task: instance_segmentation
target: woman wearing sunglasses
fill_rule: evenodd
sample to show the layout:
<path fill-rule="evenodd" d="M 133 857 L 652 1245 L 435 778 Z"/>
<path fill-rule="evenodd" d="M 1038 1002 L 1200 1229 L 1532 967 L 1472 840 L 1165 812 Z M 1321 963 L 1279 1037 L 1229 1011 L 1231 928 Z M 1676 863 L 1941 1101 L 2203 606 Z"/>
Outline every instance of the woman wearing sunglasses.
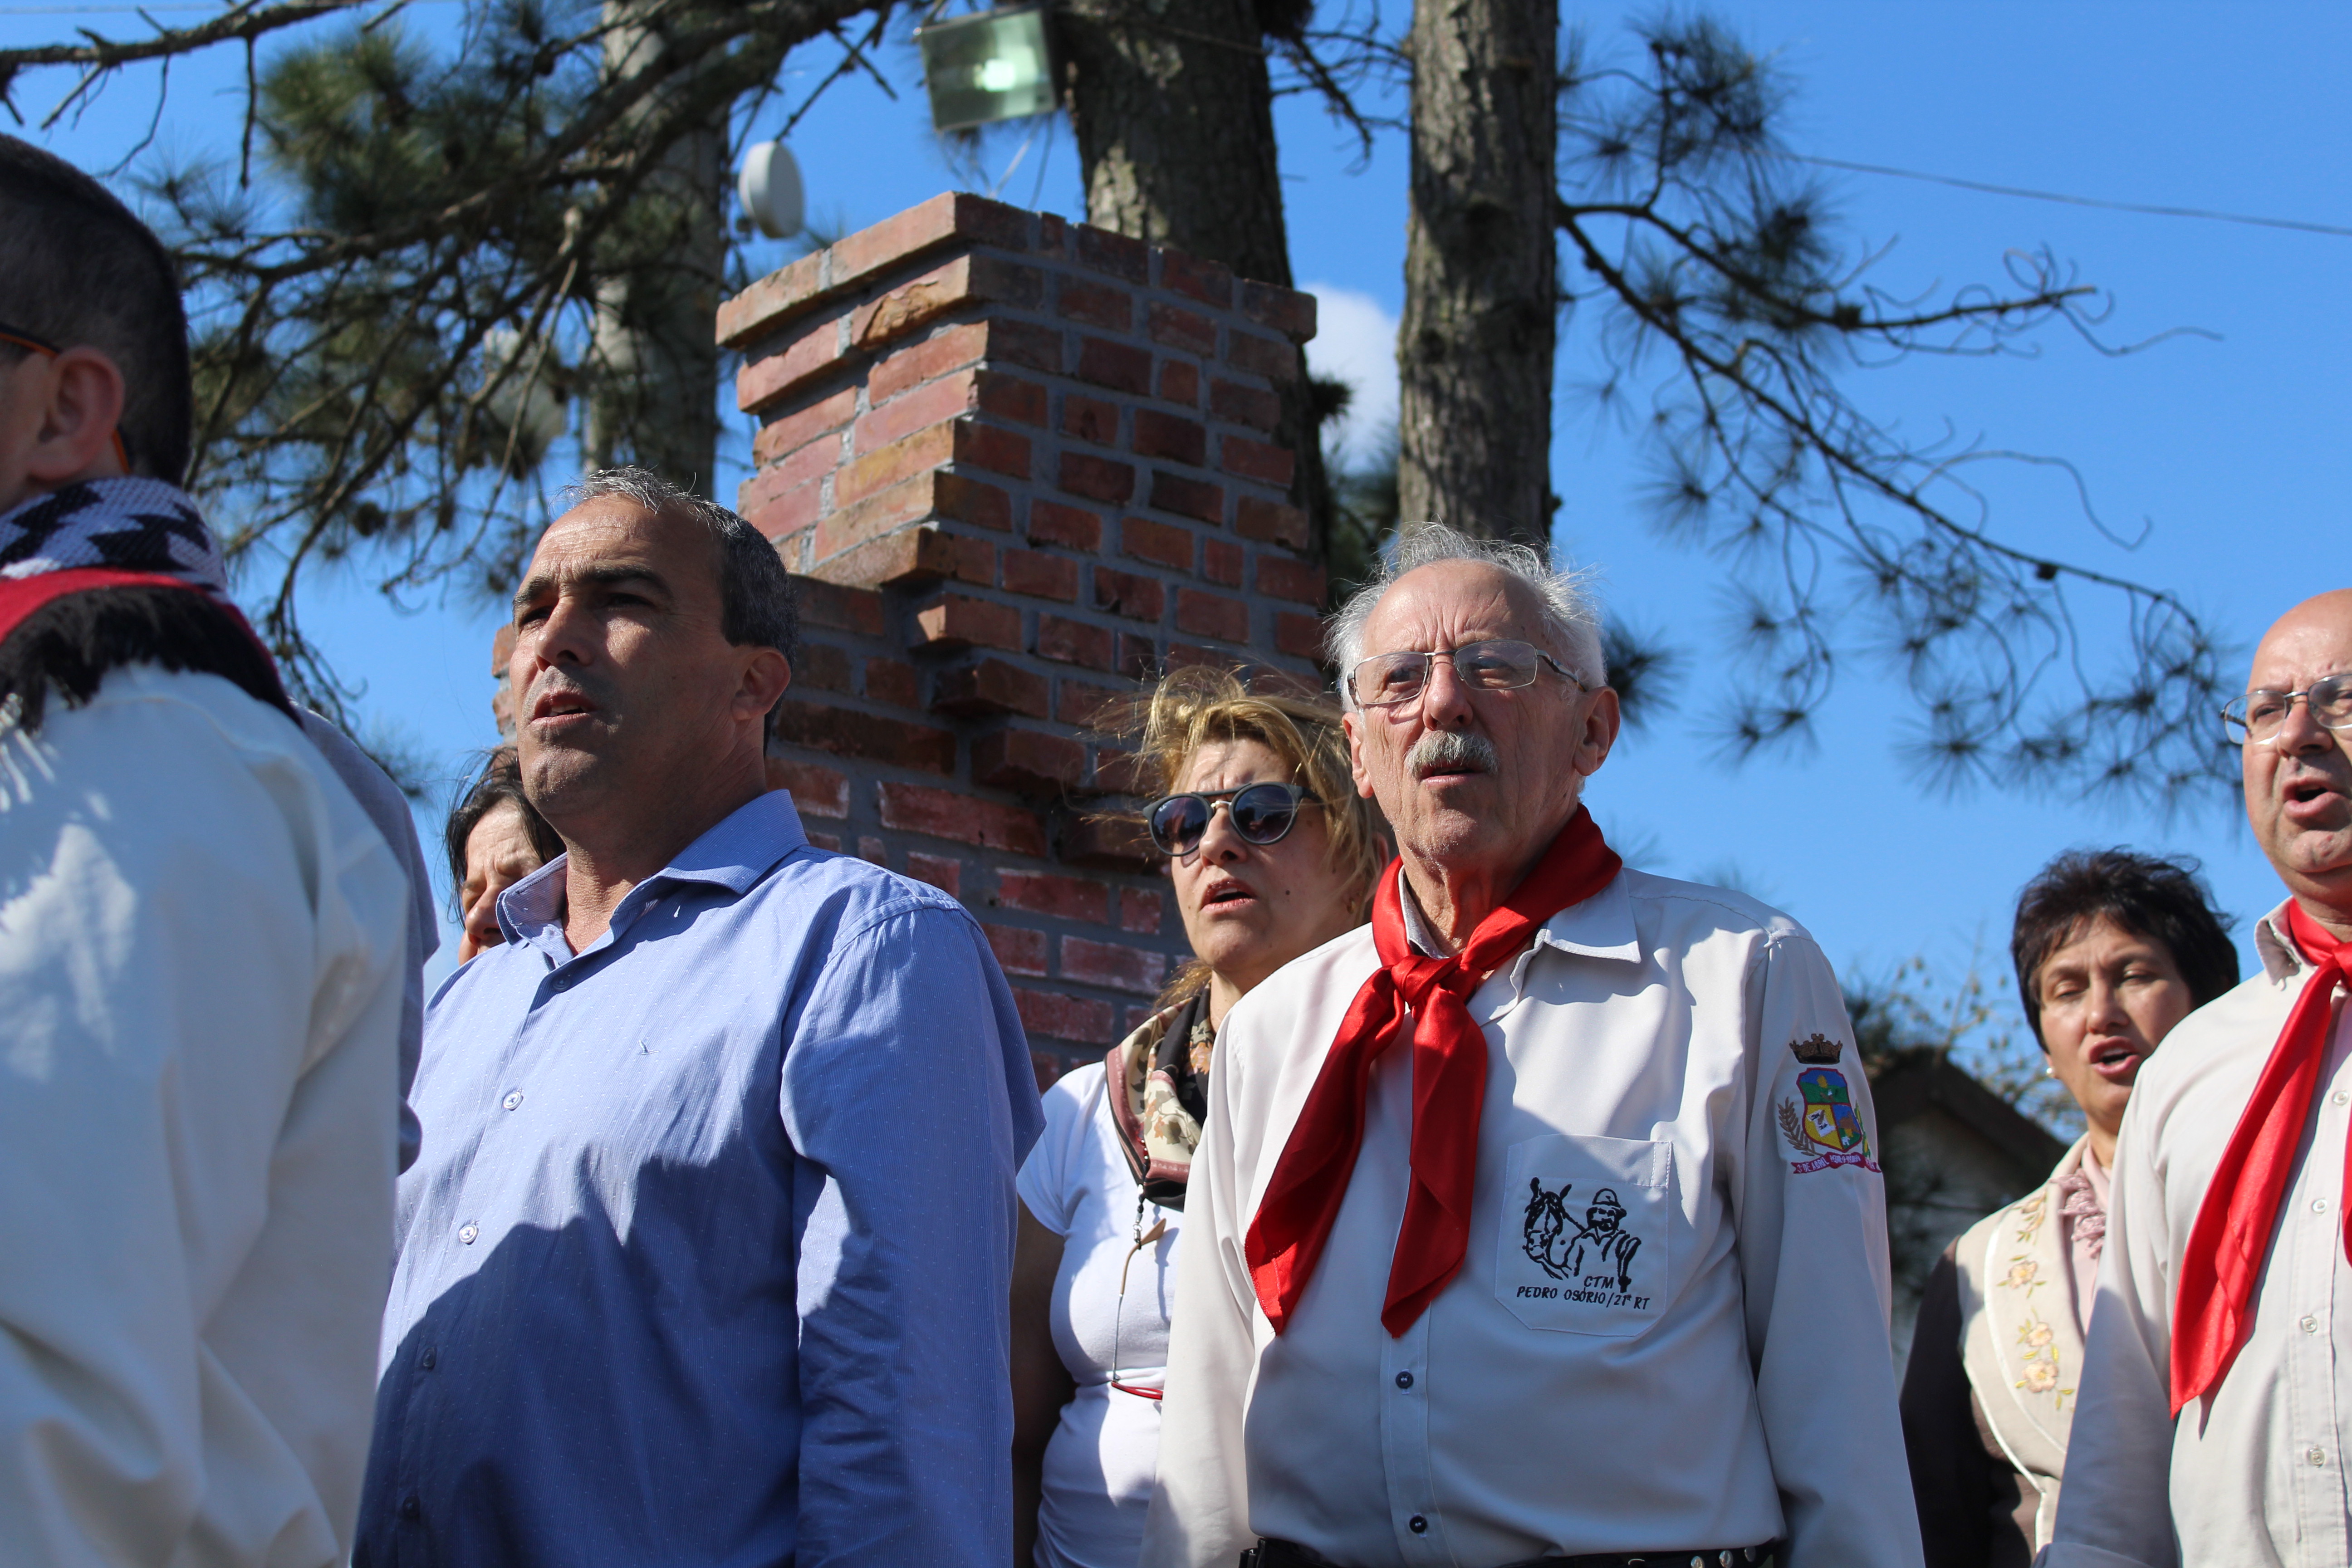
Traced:
<path fill-rule="evenodd" d="M 1204 1090 L 1216 1030 L 1233 1003 L 1280 966 L 1360 924 L 1387 848 L 1374 808 L 1353 790 L 1339 712 L 1320 703 L 1252 689 L 1220 670 L 1180 669 L 1110 722 L 1139 743 L 1139 763 L 1160 794 L 1146 809 L 1145 826 L 1163 856 L 1193 955 L 1162 994 L 1160 1009 L 1105 1058 L 1060 1078 L 1045 1094 L 1047 1127 L 1019 1175 L 1024 1208 L 1013 1293 L 1016 1568 L 1133 1568 L 1155 1477 L 1160 1389 L 1188 1167 L 1205 1112 Z"/>

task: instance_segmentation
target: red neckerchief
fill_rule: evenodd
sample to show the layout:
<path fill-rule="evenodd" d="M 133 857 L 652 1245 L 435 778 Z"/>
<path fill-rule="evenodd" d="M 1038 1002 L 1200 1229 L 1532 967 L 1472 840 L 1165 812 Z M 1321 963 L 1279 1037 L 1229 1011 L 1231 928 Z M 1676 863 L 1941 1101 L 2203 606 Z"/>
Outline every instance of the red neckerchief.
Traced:
<path fill-rule="evenodd" d="M 83 567 L 47 572 L 17 578 L 0 578 L 0 640 L 5 640 L 23 621 L 55 600 L 75 593 L 121 587 L 157 587 L 181 589 L 217 598 L 205 584 L 163 574 L 98 567 Z"/>
<path fill-rule="evenodd" d="M 2315 1094 L 2332 1020 L 2333 995 L 2352 965 L 2352 942 L 2341 942 L 2291 901 L 2284 911 L 2287 933 L 2314 970 L 2282 1029 L 2209 1184 L 2184 1251 L 2177 1291 L 2169 1361 L 2171 1414 L 2219 1387 L 2243 1344 L 2252 1320 L 2254 1295 Z M 2352 1258 L 2352 1212 L 2343 1219 L 2347 1257 Z M 2352 1148 L 2348 1148 L 2345 1197 L 2352 1200 Z"/>
<path fill-rule="evenodd" d="M 1244 1250 L 1257 1297 L 1277 1335 L 1308 1285 L 1340 1206 L 1362 1142 L 1366 1090 L 1374 1062 L 1402 1036 L 1408 1008 L 1412 1020 L 1412 1182 L 1381 1320 L 1393 1337 L 1403 1333 L 1459 1271 L 1466 1252 L 1487 1061 L 1486 1039 L 1465 1005 L 1485 976 L 1522 949 L 1543 921 L 1605 889 L 1622 865 L 1581 805 L 1509 899 L 1482 920 L 1459 954 L 1442 960 L 1416 953 L 1407 940 L 1402 905 L 1401 862 L 1392 862 L 1380 882 L 1370 922 L 1382 967 L 1364 980 L 1325 1058 L 1248 1230 Z"/>

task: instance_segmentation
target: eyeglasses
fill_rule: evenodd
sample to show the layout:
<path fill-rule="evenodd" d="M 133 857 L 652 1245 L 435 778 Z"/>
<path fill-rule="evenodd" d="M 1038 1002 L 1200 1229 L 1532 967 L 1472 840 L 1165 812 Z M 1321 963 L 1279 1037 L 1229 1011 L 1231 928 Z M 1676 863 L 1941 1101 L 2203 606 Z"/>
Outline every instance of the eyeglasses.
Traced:
<path fill-rule="evenodd" d="M 1172 858 L 1182 858 L 1197 851 L 1219 805 L 1226 806 L 1234 831 L 1248 843 L 1265 847 L 1282 840 L 1293 827 L 1301 804 L 1321 804 L 1309 791 L 1292 784 L 1257 783 L 1234 790 L 1171 795 L 1152 803 L 1147 812 L 1147 823 L 1154 847 Z"/>
<path fill-rule="evenodd" d="M 1534 683 L 1542 665 L 1548 665 L 1582 691 L 1593 690 L 1548 653 L 1518 639 L 1489 639 L 1439 652 L 1398 651 L 1376 655 L 1360 661 L 1349 675 L 1349 693 L 1361 707 L 1391 706 L 1413 701 L 1424 692 L 1435 659 L 1448 659 L 1465 686 L 1491 690 L 1523 689 Z"/>
<path fill-rule="evenodd" d="M 2304 690 L 2289 692 L 2258 690 L 2231 700 L 2221 710 L 2224 728 L 2231 742 L 2239 744 L 2273 742 L 2296 700 L 2305 701 L 2314 721 L 2329 730 L 2352 729 L 2352 674 L 2339 674 L 2318 680 Z"/>
<path fill-rule="evenodd" d="M 27 331 L 0 321 L 0 343 L 9 344 L 54 358 L 64 352 L 59 346 Z M 118 426 L 111 437 L 119 462 L 127 475 L 131 472 L 131 467 L 125 442 Z"/>

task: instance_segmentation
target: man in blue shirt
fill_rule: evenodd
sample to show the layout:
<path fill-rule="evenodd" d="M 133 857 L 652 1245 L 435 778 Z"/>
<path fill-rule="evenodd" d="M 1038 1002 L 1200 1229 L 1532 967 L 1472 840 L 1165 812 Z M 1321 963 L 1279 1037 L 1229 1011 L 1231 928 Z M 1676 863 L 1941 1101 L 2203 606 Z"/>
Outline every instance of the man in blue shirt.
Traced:
<path fill-rule="evenodd" d="M 808 845 L 788 795 L 763 787 L 767 718 L 790 679 L 791 593 L 772 549 L 739 518 L 635 469 L 596 474 L 543 537 L 517 597 L 512 679 L 526 789 L 569 851 L 502 895 L 505 942 L 464 965 L 433 1000 L 415 1099 L 425 1151 L 400 1184 L 400 1255 L 383 1330 L 377 1417 L 355 1560 L 360 1568 L 771 1564 L 1001 1568 L 1011 1553 L 1007 1316 L 1015 1169 L 1042 1125 L 1025 1042 L 1007 988 L 975 921 L 938 890 Z"/>

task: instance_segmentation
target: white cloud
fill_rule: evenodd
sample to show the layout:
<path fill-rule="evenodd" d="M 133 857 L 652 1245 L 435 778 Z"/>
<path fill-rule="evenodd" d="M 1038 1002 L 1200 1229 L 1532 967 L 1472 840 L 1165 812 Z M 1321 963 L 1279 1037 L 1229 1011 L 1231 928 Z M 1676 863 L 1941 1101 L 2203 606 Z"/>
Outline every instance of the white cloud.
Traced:
<path fill-rule="evenodd" d="M 1304 288 L 1318 299 L 1318 333 L 1306 346 L 1309 366 L 1317 375 L 1345 381 L 1355 392 L 1348 414 L 1331 427 L 1330 437 L 1344 457 L 1361 459 L 1394 424 L 1400 401 L 1396 353 L 1399 321 L 1368 293 L 1324 282 L 1308 282 Z"/>

